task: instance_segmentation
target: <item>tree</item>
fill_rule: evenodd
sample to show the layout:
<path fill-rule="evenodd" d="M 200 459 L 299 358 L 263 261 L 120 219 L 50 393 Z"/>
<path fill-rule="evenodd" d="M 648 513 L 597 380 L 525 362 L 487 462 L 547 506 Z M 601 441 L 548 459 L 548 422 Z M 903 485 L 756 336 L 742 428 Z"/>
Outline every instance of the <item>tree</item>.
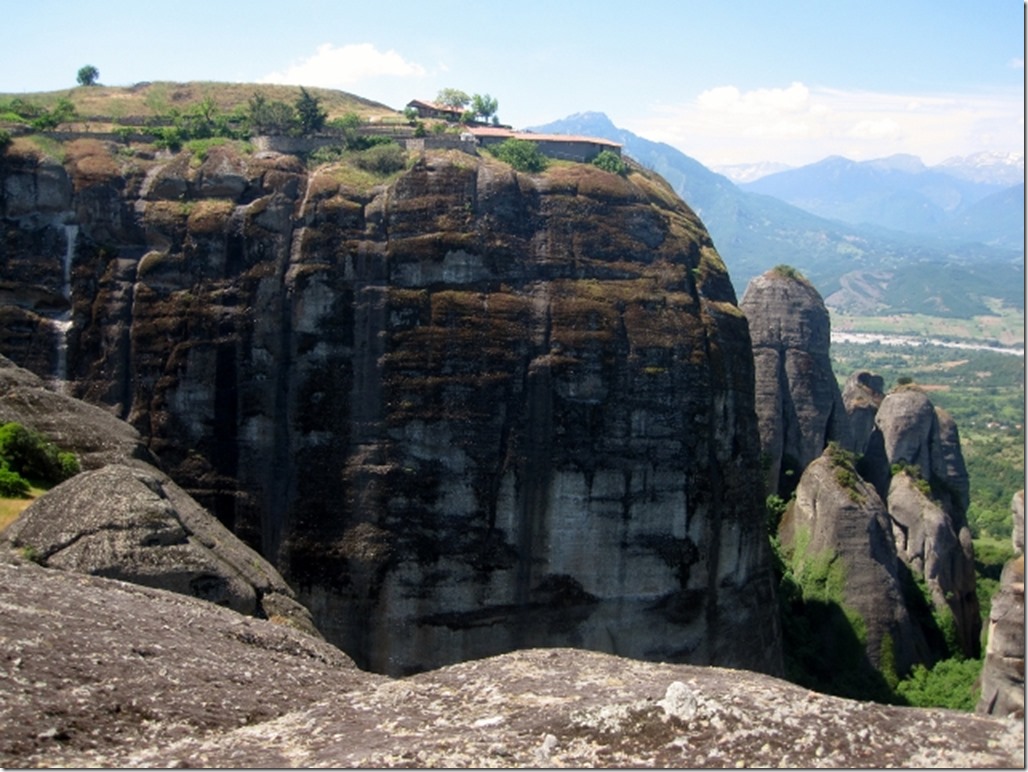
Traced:
<path fill-rule="evenodd" d="M 474 94 L 471 100 L 471 109 L 476 117 L 480 117 L 484 121 L 488 121 L 490 117 L 494 115 L 498 108 L 498 101 L 487 94 L 484 95 Z"/>
<path fill-rule="evenodd" d="M 471 102 L 471 97 L 466 93 L 458 89 L 450 88 L 444 88 L 438 92 L 435 102 L 455 109 L 462 109 L 468 106 Z"/>
<path fill-rule="evenodd" d="M 296 113 L 292 106 L 278 100 L 270 101 L 261 93 L 255 92 L 249 101 L 248 119 L 253 132 L 257 134 L 267 134 L 284 135 L 290 133 L 296 122 Z"/>
<path fill-rule="evenodd" d="M 301 134 L 305 135 L 312 134 L 322 129 L 327 119 L 327 112 L 321 108 L 319 99 L 308 92 L 305 88 L 301 87 L 301 93 L 295 103 L 295 107 L 298 114 Z"/>
<path fill-rule="evenodd" d="M 99 77 L 99 71 L 94 65 L 85 65 L 78 70 L 77 77 L 77 82 L 82 86 L 91 86 L 96 85 Z"/>
<path fill-rule="evenodd" d="M 547 164 L 545 156 L 541 153 L 535 143 L 526 140 L 508 139 L 490 149 L 494 156 L 510 165 L 516 170 L 526 172 L 540 172 L 544 170 Z"/>

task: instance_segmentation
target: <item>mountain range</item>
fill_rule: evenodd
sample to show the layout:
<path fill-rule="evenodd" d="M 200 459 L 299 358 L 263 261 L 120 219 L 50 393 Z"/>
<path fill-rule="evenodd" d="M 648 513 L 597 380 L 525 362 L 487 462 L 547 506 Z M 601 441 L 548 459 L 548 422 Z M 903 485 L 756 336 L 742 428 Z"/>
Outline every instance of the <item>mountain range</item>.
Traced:
<path fill-rule="evenodd" d="M 981 158 L 977 158 L 979 180 L 974 179 L 975 160 L 949 163 L 950 172 L 927 168 L 912 155 L 864 164 L 834 157 L 808 167 L 774 173 L 741 186 L 668 144 L 651 141 L 614 125 L 605 114 L 587 111 L 535 128 L 534 131 L 598 136 L 621 143 L 625 154 L 662 175 L 703 220 L 728 268 L 739 297 L 752 278 L 781 263 L 800 269 L 819 289 L 831 309 L 863 314 L 918 313 L 965 318 L 988 312 L 993 298 L 1011 308 L 1024 309 L 1023 184 L 1006 186 L 981 182 Z M 891 215 L 887 199 L 917 209 L 910 201 L 932 202 L 935 195 L 934 209 L 909 222 Z M 879 219 L 850 213 L 850 222 L 828 206 L 856 211 L 860 200 L 867 211 L 881 211 Z M 933 214 L 942 221 L 935 228 L 925 224 Z M 912 181 L 925 175 L 925 185 L 920 189 Z M 945 203 L 959 195 L 957 205 Z M 820 205 L 812 204 L 821 190 Z"/>
<path fill-rule="evenodd" d="M 777 172 L 740 185 L 746 191 L 771 195 L 816 215 L 853 224 L 865 223 L 916 234 L 941 234 L 957 239 L 981 241 L 995 246 L 1016 249 L 1024 242 L 1023 218 L 1024 203 L 1023 158 L 1019 182 L 1010 184 L 1011 172 L 1017 173 L 1016 165 L 1006 164 L 999 167 L 971 166 L 954 159 L 947 165 L 928 167 L 914 155 L 896 155 L 885 158 L 859 162 L 836 156 L 799 168 Z"/>

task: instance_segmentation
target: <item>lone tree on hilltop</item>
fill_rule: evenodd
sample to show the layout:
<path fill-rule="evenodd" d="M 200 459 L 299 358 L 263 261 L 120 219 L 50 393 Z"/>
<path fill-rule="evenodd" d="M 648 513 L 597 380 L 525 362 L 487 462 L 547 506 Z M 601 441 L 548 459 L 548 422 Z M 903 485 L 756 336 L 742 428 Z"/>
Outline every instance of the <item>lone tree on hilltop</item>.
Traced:
<path fill-rule="evenodd" d="M 91 86 L 96 85 L 99 77 L 99 69 L 92 65 L 85 65 L 78 70 L 77 77 L 77 82 L 83 86 Z"/>

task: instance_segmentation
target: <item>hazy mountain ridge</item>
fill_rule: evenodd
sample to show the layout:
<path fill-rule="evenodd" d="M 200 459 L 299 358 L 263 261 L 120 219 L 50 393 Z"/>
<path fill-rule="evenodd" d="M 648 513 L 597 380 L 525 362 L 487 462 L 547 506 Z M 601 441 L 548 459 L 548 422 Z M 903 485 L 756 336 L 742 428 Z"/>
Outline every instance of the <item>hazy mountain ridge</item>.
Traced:
<path fill-rule="evenodd" d="M 993 245 L 1015 249 L 1024 242 L 1023 207 L 1011 212 L 1017 198 L 993 197 L 1015 185 L 1023 185 L 1023 157 L 1020 168 L 1020 181 L 1015 158 L 979 154 L 965 158 L 955 158 L 937 167 L 928 167 L 915 155 L 899 155 L 865 161 L 855 161 L 839 156 L 833 156 L 813 164 L 764 176 L 752 182 L 739 183 L 744 190 L 771 195 L 820 216 L 853 224 L 867 223 L 910 233 L 943 234 L 956 239 L 981 240 Z M 962 215 L 976 206 L 975 229 L 965 230 Z"/>
<path fill-rule="evenodd" d="M 653 142 L 615 126 L 605 114 L 588 111 L 535 128 L 539 131 L 600 136 L 623 144 L 625 154 L 662 175 L 670 185 L 701 216 L 729 270 L 737 294 L 741 297 L 750 279 L 783 262 L 797 267 L 820 288 L 831 308 L 862 313 L 923 313 L 960 317 L 989 313 L 985 298 L 997 298 L 1011 308 L 1024 308 L 1023 243 L 1016 250 L 977 242 L 968 236 L 955 239 L 944 231 L 914 235 L 876 225 L 855 225 L 816 215 L 772 195 L 756 193 L 715 172 L 668 144 Z M 912 157 L 892 159 L 887 166 L 915 168 L 921 161 Z M 987 217 L 976 217 L 973 228 L 980 232 L 990 229 Z"/>

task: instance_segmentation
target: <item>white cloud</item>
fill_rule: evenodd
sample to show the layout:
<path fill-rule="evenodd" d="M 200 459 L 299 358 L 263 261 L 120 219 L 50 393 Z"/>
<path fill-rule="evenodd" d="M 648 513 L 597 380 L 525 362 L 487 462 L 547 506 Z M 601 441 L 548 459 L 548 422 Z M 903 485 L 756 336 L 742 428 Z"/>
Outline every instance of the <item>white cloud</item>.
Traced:
<path fill-rule="evenodd" d="M 797 81 L 784 88 L 763 88 L 745 91 L 728 84 L 704 90 L 690 102 L 659 106 L 625 127 L 647 138 L 671 144 L 709 165 L 762 161 L 778 161 L 796 165 L 814 162 L 830 155 L 843 155 L 860 161 L 904 152 L 917 155 L 930 165 L 953 155 L 965 155 L 982 150 L 1012 151 L 1023 147 L 1023 93 L 1019 91 L 960 94 L 931 94 L 849 91 L 804 85 Z"/>
<path fill-rule="evenodd" d="M 1012 69 L 1024 70 L 1024 61 L 1023 57 L 1015 57 L 1008 62 L 1008 66 Z"/>
<path fill-rule="evenodd" d="M 697 98 L 696 103 L 701 110 L 720 111 L 741 115 L 760 115 L 777 114 L 783 112 L 796 112 L 805 109 L 809 103 L 809 89 L 801 83 L 795 82 L 786 88 L 759 89 L 747 92 L 742 92 L 734 86 L 716 87 L 703 92 Z"/>
<path fill-rule="evenodd" d="M 338 47 L 326 43 L 319 46 L 313 55 L 293 64 L 281 72 L 274 72 L 262 78 L 260 82 L 344 89 L 348 89 L 376 77 L 387 76 L 402 78 L 420 78 L 428 74 L 422 65 L 407 60 L 394 50 L 380 51 L 371 43 L 351 44 Z"/>

